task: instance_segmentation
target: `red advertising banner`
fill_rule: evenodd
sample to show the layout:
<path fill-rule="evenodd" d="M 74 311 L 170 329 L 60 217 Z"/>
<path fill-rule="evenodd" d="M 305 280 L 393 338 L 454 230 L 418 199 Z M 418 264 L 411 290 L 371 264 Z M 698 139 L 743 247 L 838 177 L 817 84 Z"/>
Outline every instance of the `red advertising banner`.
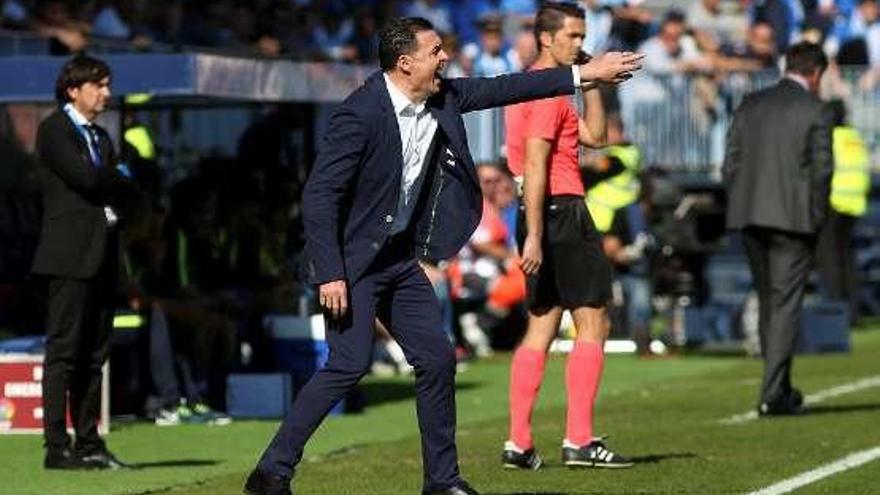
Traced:
<path fill-rule="evenodd" d="M 42 421 L 43 417 L 42 398 L 43 356 L 31 354 L 0 354 L 0 434 L 15 433 L 42 433 Z M 102 402 L 99 432 L 106 435 L 109 425 L 108 368 L 105 364 L 102 388 Z M 68 427 L 70 427 L 70 420 L 68 415 Z"/>

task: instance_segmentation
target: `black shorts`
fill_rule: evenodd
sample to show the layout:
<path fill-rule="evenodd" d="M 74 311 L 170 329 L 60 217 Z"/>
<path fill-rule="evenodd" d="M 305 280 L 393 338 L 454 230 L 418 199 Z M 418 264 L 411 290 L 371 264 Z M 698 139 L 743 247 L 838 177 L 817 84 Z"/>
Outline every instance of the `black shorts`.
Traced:
<path fill-rule="evenodd" d="M 602 236 L 597 230 L 585 204 L 583 197 L 570 195 L 548 197 L 544 211 L 543 261 L 538 274 L 527 277 L 527 304 L 529 309 L 539 312 L 558 306 L 568 309 L 583 307 L 604 307 L 611 298 L 611 288 L 613 269 L 602 248 Z M 517 239 L 521 253 L 527 232 L 524 209 L 521 205 L 517 225 Z"/>

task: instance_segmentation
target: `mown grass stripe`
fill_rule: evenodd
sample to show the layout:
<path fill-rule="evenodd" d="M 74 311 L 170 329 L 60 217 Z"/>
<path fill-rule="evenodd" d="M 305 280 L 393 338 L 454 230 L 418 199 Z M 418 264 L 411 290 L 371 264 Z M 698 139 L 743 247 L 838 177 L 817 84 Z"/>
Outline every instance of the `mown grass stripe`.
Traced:
<path fill-rule="evenodd" d="M 805 404 L 810 405 L 819 403 L 835 397 L 860 391 L 866 389 L 880 386 L 880 375 L 868 377 L 852 382 L 839 385 L 805 396 L 804 399 Z M 720 420 L 719 422 L 726 425 L 739 424 L 759 418 L 756 411 L 750 411 L 745 413 L 736 414 Z"/>
<path fill-rule="evenodd" d="M 797 489 L 841 472 L 855 468 L 872 461 L 880 457 L 880 445 L 873 448 L 853 453 L 843 458 L 815 469 L 800 474 L 796 476 L 782 481 L 757 491 L 750 492 L 748 495 L 779 495 L 791 492 Z"/>

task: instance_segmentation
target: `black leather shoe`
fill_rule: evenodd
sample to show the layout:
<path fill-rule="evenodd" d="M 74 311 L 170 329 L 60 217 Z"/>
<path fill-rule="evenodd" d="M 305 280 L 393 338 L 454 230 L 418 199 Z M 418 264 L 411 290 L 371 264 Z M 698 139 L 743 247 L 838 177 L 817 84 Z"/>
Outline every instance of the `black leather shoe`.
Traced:
<path fill-rule="evenodd" d="M 424 492 L 424 495 L 479 495 L 479 493 L 471 487 L 465 482 L 461 481 L 456 485 L 451 487 L 444 490 L 428 492 Z"/>
<path fill-rule="evenodd" d="M 787 398 L 783 400 L 771 402 L 762 402 L 757 409 L 760 416 L 788 416 L 803 415 L 809 413 L 808 409 L 804 405 L 804 401 L 803 394 L 797 388 L 792 388 Z"/>
<path fill-rule="evenodd" d="M 561 454 L 564 465 L 571 468 L 628 468 L 634 465 L 632 461 L 621 455 L 613 452 L 608 449 L 603 439 L 595 439 L 585 446 L 579 447 L 567 444 L 563 445 Z"/>
<path fill-rule="evenodd" d="M 117 470 L 132 469 L 132 466 L 119 460 L 112 453 L 105 449 L 81 455 L 79 460 L 86 466 L 85 469 Z"/>
<path fill-rule="evenodd" d="M 504 468 L 509 469 L 539 470 L 543 464 L 543 461 L 534 448 L 523 451 L 519 451 L 515 446 L 510 443 L 506 443 L 502 455 L 502 464 Z"/>
<path fill-rule="evenodd" d="M 808 410 L 804 406 L 800 405 L 797 406 L 790 402 L 778 403 L 770 403 L 764 402 L 759 405 L 758 410 L 758 414 L 763 417 L 774 416 L 795 416 L 807 414 Z"/>
<path fill-rule="evenodd" d="M 87 469 L 79 457 L 74 454 L 68 447 L 62 450 L 51 450 L 47 451 L 44 461 L 44 468 L 52 470 L 78 470 Z"/>
<path fill-rule="evenodd" d="M 245 484 L 244 491 L 245 495 L 293 495 L 290 486 L 290 479 L 282 476 L 268 473 L 255 469 L 250 474 Z"/>

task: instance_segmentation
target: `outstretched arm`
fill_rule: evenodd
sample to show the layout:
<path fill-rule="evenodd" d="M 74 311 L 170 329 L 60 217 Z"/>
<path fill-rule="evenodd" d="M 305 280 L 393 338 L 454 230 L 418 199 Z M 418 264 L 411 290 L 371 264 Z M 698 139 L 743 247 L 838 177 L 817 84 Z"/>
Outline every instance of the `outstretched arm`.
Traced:
<path fill-rule="evenodd" d="M 461 78 L 445 80 L 450 92 L 456 100 L 459 111 L 463 113 L 497 107 L 526 101 L 574 93 L 575 85 L 571 67 L 549 69 L 505 75 L 489 78 Z"/>
<path fill-rule="evenodd" d="M 591 59 L 588 63 L 572 67 L 568 66 L 507 75 L 490 78 L 463 78 L 447 80 L 443 82 L 456 100 L 459 111 L 463 113 L 522 102 L 573 93 L 577 85 L 592 85 L 598 82 L 619 83 L 629 79 L 632 73 L 641 67 L 640 62 L 643 56 L 639 54 L 628 52 L 610 52 Z"/>

